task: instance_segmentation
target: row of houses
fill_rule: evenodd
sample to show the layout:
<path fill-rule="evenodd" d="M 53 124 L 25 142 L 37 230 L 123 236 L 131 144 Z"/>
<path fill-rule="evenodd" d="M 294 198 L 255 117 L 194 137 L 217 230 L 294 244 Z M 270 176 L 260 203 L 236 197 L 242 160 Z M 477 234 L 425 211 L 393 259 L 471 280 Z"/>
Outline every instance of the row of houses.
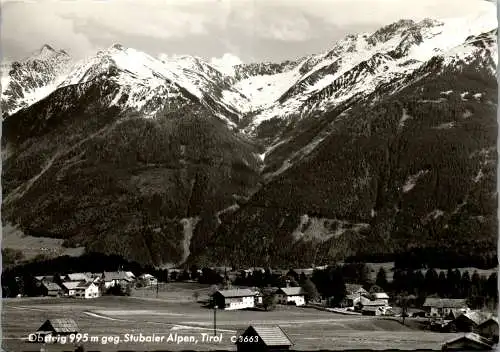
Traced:
<path fill-rule="evenodd" d="M 147 285 L 157 285 L 157 279 L 153 276 L 149 274 L 144 274 L 136 278 L 132 272 L 128 271 L 105 272 L 101 273 L 93 273 L 89 272 L 83 273 L 73 273 L 62 275 L 56 277 L 52 275 L 38 276 L 34 276 L 35 285 L 38 289 L 41 295 L 46 296 L 64 296 L 88 299 L 89 298 L 96 298 L 102 295 L 103 292 L 117 285 L 125 285 L 134 283 L 138 279 Z"/>
<path fill-rule="evenodd" d="M 221 309 L 228 310 L 247 309 L 257 307 L 263 303 L 263 295 L 258 289 L 230 289 L 228 290 L 217 290 L 212 296 L 212 301 L 214 305 Z M 305 305 L 305 293 L 301 287 L 285 287 L 281 288 L 269 288 L 276 297 L 276 303 L 287 305 L 292 304 L 298 306 Z"/>

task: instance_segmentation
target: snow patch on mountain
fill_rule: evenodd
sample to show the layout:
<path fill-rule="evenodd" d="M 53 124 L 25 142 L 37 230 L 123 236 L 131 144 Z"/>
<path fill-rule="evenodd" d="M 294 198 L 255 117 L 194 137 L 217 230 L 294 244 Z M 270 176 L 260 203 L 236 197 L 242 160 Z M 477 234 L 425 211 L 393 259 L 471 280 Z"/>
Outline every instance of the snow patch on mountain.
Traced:
<path fill-rule="evenodd" d="M 418 180 L 429 172 L 429 170 L 422 170 L 417 173 L 413 175 L 410 175 L 403 186 L 403 192 L 406 193 L 413 189 L 416 185 Z"/>
<path fill-rule="evenodd" d="M 301 76 L 297 69 L 271 75 L 262 75 L 254 76 L 238 81 L 234 86 L 234 88 L 240 91 L 244 96 L 248 97 L 251 103 L 247 105 L 247 110 L 242 112 L 255 111 L 266 107 L 277 101 L 276 100 Z"/>

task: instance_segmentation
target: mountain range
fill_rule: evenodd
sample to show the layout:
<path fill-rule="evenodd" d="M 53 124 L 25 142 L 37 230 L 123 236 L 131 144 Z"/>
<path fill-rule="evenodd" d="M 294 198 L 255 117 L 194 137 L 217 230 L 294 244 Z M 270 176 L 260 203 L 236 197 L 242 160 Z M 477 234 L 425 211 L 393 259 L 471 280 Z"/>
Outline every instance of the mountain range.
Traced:
<path fill-rule="evenodd" d="M 305 265 L 326 263 L 352 255 L 397 253 L 416 247 L 446 247 L 459 251 L 490 253 L 496 251 L 497 213 L 496 183 L 497 21 L 494 12 L 452 20 L 401 20 L 370 33 L 348 35 L 324 52 L 279 63 L 251 63 L 222 68 L 196 56 L 154 56 L 116 44 L 82 61 L 72 59 L 69 53 L 45 45 L 26 60 L 2 63 L 2 220 L 30 235 L 63 238 L 66 246 L 85 246 L 86 250 L 117 254 L 144 263 L 166 266 L 186 263 L 248 265 Z"/>

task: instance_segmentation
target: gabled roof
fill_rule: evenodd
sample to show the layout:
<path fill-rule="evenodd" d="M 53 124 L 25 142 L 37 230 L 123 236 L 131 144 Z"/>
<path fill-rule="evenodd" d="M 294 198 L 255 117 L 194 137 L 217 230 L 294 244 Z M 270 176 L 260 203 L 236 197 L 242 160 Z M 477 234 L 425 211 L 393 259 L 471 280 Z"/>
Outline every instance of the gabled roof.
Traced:
<path fill-rule="evenodd" d="M 227 298 L 234 297 L 242 297 L 255 296 L 256 292 L 249 289 L 230 289 L 228 290 L 219 290 L 215 293 L 214 294 L 218 293 Z"/>
<path fill-rule="evenodd" d="M 249 326 L 241 336 L 254 336 L 257 334 L 265 345 L 269 347 L 274 346 L 289 346 L 293 345 L 293 343 L 286 333 L 278 326 Z"/>
<path fill-rule="evenodd" d="M 496 316 L 491 316 L 491 317 L 481 323 L 476 327 L 478 328 L 482 328 L 488 325 L 493 324 L 499 324 L 498 319 Z"/>
<path fill-rule="evenodd" d="M 377 299 L 389 299 L 389 296 L 384 292 L 379 292 L 377 293 L 373 293 L 373 296 Z"/>
<path fill-rule="evenodd" d="M 464 299 L 451 299 L 431 298 L 426 298 L 425 303 L 424 301 L 423 307 L 449 308 L 463 308 L 467 307 L 466 300 Z"/>
<path fill-rule="evenodd" d="M 305 294 L 304 290 L 300 287 L 282 287 L 284 288 L 279 288 L 278 292 L 282 292 L 286 295 L 288 296 L 303 295 Z"/>
<path fill-rule="evenodd" d="M 362 285 L 358 284 L 345 284 L 347 293 L 349 294 L 353 294 L 358 292 L 359 291 L 363 292 L 367 292 L 363 287 Z"/>
<path fill-rule="evenodd" d="M 51 282 L 43 282 L 42 286 L 43 285 L 48 290 L 52 291 L 53 290 L 61 290 L 61 287 L 55 283 Z"/>
<path fill-rule="evenodd" d="M 76 289 L 85 289 L 91 286 L 92 285 L 97 286 L 92 282 L 81 282 L 77 287 Z"/>
<path fill-rule="evenodd" d="M 131 279 L 125 272 L 121 271 L 117 272 L 104 272 L 104 281 L 121 280 L 123 280 L 130 281 Z"/>
<path fill-rule="evenodd" d="M 44 281 L 42 280 L 52 282 L 54 278 L 54 276 L 52 275 L 46 275 L 44 276 L 35 276 L 35 279 L 39 281 Z"/>
<path fill-rule="evenodd" d="M 478 311 L 471 311 L 460 315 L 457 319 L 462 320 L 467 319 L 474 323 L 474 324 L 478 325 L 487 320 L 490 316 L 490 314 L 485 313 Z"/>
<path fill-rule="evenodd" d="M 68 279 L 71 281 L 81 281 L 85 280 L 86 281 L 90 279 L 86 274 L 82 273 L 70 273 L 72 274 L 67 274 Z"/>
<path fill-rule="evenodd" d="M 491 349 L 493 346 L 492 342 L 488 339 L 481 336 L 475 333 L 467 333 L 466 335 L 444 342 L 444 346 L 448 346 L 458 342 L 465 341 L 469 341 L 482 347 L 489 349 Z"/>
<path fill-rule="evenodd" d="M 125 273 L 128 277 L 133 278 L 135 278 L 135 275 L 130 271 L 126 271 Z"/>
<path fill-rule="evenodd" d="M 365 306 L 386 306 L 386 301 L 382 300 L 378 300 L 370 301 L 370 300 L 362 304 Z"/>
<path fill-rule="evenodd" d="M 66 318 L 62 319 L 50 319 L 45 321 L 40 327 L 37 331 L 51 332 L 62 333 L 71 333 L 78 332 L 79 328 L 74 320 L 70 318 Z"/>
<path fill-rule="evenodd" d="M 67 290 L 72 290 L 77 288 L 80 284 L 80 282 L 68 281 L 70 282 L 65 282 L 62 284 L 64 288 L 69 289 Z"/>

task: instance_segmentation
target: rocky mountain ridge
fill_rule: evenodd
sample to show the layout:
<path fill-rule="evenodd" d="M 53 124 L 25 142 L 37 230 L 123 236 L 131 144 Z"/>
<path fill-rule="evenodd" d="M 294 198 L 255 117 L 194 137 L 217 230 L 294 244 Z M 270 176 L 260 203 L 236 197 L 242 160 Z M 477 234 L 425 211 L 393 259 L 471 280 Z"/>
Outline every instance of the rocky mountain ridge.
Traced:
<path fill-rule="evenodd" d="M 273 252 L 273 262 L 302 265 L 325 262 L 368 251 L 390 253 L 421 244 L 432 247 L 445 240 L 453 249 L 469 245 L 468 231 L 476 231 L 477 248 L 492 248 L 495 235 L 495 173 L 496 109 L 497 22 L 492 13 L 447 22 L 402 20 L 369 34 L 350 35 L 323 53 L 281 63 L 235 65 L 233 74 L 224 73 L 200 58 L 185 56 L 153 56 L 116 44 L 81 62 L 72 62 L 67 53 L 44 46 L 36 57 L 12 64 L 2 80 L 3 133 L 2 137 L 4 221 L 20 226 L 26 234 L 66 238 L 66 245 L 119 254 L 135 260 L 162 265 L 189 262 L 255 264 L 270 260 L 266 253 Z"/>

